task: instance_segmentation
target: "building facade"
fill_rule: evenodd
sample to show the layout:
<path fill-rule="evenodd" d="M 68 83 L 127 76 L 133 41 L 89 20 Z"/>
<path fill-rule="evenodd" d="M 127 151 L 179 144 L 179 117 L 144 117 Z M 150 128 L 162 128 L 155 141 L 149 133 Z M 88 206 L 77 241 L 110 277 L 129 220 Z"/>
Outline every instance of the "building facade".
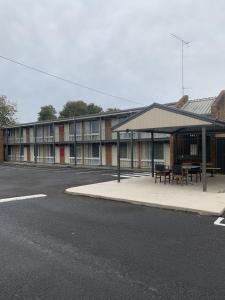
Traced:
<path fill-rule="evenodd" d="M 111 130 L 113 126 L 142 111 L 145 108 L 141 108 L 131 109 L 122 111 L 85 116 L 80 116 L 73 119 L 69 119 L 57 120 L 53 122 L 38 122 L 23 124 L 5 128 L 1 134 L 0 141 L 2 145 L 0 153 L 0 159 L 7 161 L 22 162 L 41 164 L 62 164 L 80 166 L 105 166 L 109 167 L 117 165 L 117 140 L 116 133 Z M 198 161 L 201 156 L 201 147 L 199 134 L 185 134 L 173 136 L 164 134 L 154 133 L 154 150 L 155 162 L 170 165 L 176 162 L 191 161 Z M 151 133 L 132 133 L 123 132 L 120 137 L 120 157 L 121 167 L 128 168 L 151 168 L 151 150 L 152 146 L 151 137 Z M 222 91 L 217 97 L 213 97 L 193 100 L 189 100 L 187 96 L 182 97 L 179 101 L 166 104 L 165 105 L 217 119 L 225 120 L 225 91 Z M 215 134 L 211 132 L 208 136 L 208 144 L 207 157 L 209 162 L 225 171 L 225 132 Z M 178 142 L 175 150 L 173 144 L 175 138 Z"/>
<path fill-rule="evenodd" d="M 117 148 L 116 133 L 112 132 L 112 127 L 132 115 L 140 111 L 141 108 L 137 109 L 79 117 L 72 119 L 67 119 L 50 122 L 40 122 L 18 125 L 4 129 L 4 161 L 25 162 L 47 164 L 62 164 L 82 166 L 117 166 Z M 145 133 L 135 134 L 125 133 L 121 135 L 121 167 L 145 168 L 150 166 L 151 158 L 151 135 Z M 155 146 L 157 150 L 155 156 L 157 162 L 169 164 L 169 136 L 157 134 Z"/>

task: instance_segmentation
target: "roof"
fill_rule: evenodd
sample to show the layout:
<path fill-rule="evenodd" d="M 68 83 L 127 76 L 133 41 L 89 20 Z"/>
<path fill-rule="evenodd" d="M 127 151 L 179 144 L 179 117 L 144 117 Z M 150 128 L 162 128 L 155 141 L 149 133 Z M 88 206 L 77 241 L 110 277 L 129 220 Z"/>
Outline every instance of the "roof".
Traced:
<path fill-rule="evenodd" d="M 133 116 L 129 118 L 125 121 L 113 127 L 113 130 L 118 132 L 123 131 L 144 131 L 148 132 L 150 131 L 166 133 L 173 133 L 179 130 L 190 128 L 195 128 L 204 126 L 211 127 L 225 127 L 225 122 L 215 120 L 209 117 L 208 117 L 194 113 L 160 104 L 154 103 L 147 108 Z"/>
<path fill-rule="evenodd" d="M 145 109 L 149 107 L 147 106 L 143 106 L 145 107 L 140 107 L 129 109 L 122 110 L 114 112 L 104 112 L 96 114 L 88 115 L 78 116 L 74 118 L 66 118 L 60 119 L 53 121 L 40 121 L 27 123 L 17 124 L 12 126 L 8 126 L 5 128 L 13 128 L 30 126 L 39 125 L 50 124 L 54 123 L 56 124 L 66 122 L 73 122 L 75 118 L 76 121 L 83 120 L 89 120 L 98 118 L 102 117 L 103 118 L 123 115 L 127 115 L 129 119 L 129 117 L 137 113 L 141 112 Z M 213 97 L 208 97 L 210 98 L 206 98 L 190 100 L 186 103 L 184 105 L 180 110 L 182 110 L 202 115 L 210 115 L 211 111 L 211 106 L 215 100 L 217 98 Z M 177 108 L 176 107 L 177 102 L 170 102 L 163 105 L 173 108 Z"/>
<path fill-rule="evenodd" d="M 215 97 L 208 97 L 210 98 L 206 98 L 191 100 L 184 104 L 184 106 L 180 109 L 186 111 L 191 112 L 202 115 L 210 115 L 211 113 L 211 107 L 215 100 Z"/>

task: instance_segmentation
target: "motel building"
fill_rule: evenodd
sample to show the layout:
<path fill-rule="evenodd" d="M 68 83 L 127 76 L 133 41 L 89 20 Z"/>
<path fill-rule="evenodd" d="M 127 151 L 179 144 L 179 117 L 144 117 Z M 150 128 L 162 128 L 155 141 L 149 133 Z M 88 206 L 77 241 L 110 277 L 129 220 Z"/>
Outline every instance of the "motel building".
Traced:
<path fill-rule="evenodd" d="M 208 165 L 220 169 L 220 172 L 225 173 L 225 91 L 221 91 L 217 97 L 189 100 L 188 96 L 183 96 L 179 101 L 162 105 L 154 104 L 149 107 L 144 107 L 109 113 L 104 113 L 46 122 L 38 122 L 16 125 L 3 129 L 0 137 L 2 146 L 0 150 L 0 159 L 6 161 L 37 164 L 56 164 L 80 166 L 99 166 L 129 168 L 146 168 L 153 171 L 156 164 L 163 164 L 171 167 L 174 163 L 183 163 L 188 162 L 201 163 L 203 167 Z"/>

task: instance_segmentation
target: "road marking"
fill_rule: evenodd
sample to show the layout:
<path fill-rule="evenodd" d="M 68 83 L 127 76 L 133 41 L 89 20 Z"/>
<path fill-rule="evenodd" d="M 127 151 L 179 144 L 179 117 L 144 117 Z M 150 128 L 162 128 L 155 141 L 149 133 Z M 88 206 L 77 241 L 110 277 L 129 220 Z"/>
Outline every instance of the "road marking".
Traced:
<path fill-rule="evenodd" d="M 122 178 L 138 177 L 146 176 L 150 176 L 151 174 L 148 172 L 144 172 L 142 173 L 122 173 L 120 176 Z M 113 174 L 110 176 L 117 177 L 118 175 L 117 174 Z"/>
<path fill-rule="evenodd" d="M 5 202 L 15 201 L 20 200 L 25 200 L 27 199 L 40 198 L 48 196 L 44 194 L 37 194 L 35 195 L 22 196 L 16 197 L 6 198 L 0 199 L 0 203 Z"/>
<path fill-rule="evenodd" d="M 224 223 L 220 223 L 225 219 L 223 217 L 219 217 L 214 223 L 214 225 L 225 226 L 225 224 Z"/>

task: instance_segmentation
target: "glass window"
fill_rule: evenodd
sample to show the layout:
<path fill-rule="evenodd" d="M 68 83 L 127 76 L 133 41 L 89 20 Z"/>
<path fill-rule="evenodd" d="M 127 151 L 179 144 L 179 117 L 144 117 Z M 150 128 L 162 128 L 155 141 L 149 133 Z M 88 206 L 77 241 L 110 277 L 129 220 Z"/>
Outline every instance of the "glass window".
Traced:
<path fill-rule="evenodd" d="M 190 144 L 190 155 L 195 156 L 199 155 L 198 154 L 198 145 L 196 144 Z"/>
<path fill-rule="evenodd" d="M 49 127 L 49 136 L 54 136 L 53 124 L 50 124 Z"/>
<path fill-rule="evenodd" d="M 24 156 L 24 145 L 21 145 L 20 148 L 20 156 Z"/>
<path fill-rule="evenodd" d="M 94 120 L 96 121 L 92 121 L 91 124 L 91 133 L 99 133 L 100 129 L 99 131 L 100 128 L 99 124 L 99 120 Z"/>
<path fill-rule="evenodd" d="M 164 159 L 164 147 L 163 143 L 155 143 L 154 146 L 154 158 L 157 159 Z"/>
<path fill-rule="evenodd" d="M 128 158 L 128 150 L 127 143 L 121 143 L 120 146 L 120 158 L 124 158 L 124 159 Z"/>
<path fill-rule="evenodd" d="M 70 135 L 74 135 L 74 123 L 70 123 L 69 126 L 69 133 Z"/>
<path fill-rule="evenodd" d="M 20 136 L 22 139 L 23 135 L 23 128 L 21 128 L 20 131 Z"/>
<path fill-rule="evenodd" d="M 74 146 L 72 143 L 70 146 L 70 157 L 74 157 L 75 155 L 74 150 Z"/>
<path fill-rule="evenodd" d="M 81 135 L 81 123 L 79 122 L 77 123 L 76 124 L 76 135 Z"/>
<path fill-rule="evenodd" d="M 54 153 L 53 148 L 54 150 L 53 146 L 54 145 L 48 145 L 47 148 L 47 155 L 50 157 L 54 156 Z"/>
<path fill-rule="evenodd" d="M 12 147 L 10 146 L 8 146 L 8 154 L 9 156 L 12 155 Z"/>
<path fill-rule="evenodd" d="M 79 157 L 80 159 L 81 155 L 81 145 L 76 145 L 76 157 Z"/>
<path fill-rule="evenodd" d="M 92 147 L 92 157 L 95 158 L 99 158 L 99 145 L 97 144 L 93 144 Z"/>

